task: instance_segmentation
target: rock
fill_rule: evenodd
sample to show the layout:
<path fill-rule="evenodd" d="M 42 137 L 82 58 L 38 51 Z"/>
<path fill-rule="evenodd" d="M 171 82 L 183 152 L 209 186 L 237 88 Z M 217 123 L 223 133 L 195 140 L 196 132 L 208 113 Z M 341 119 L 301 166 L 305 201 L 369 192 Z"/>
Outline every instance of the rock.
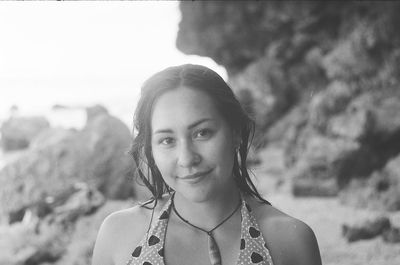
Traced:
<path fill-rule="evenodd" d="M 41 132 L 36 138 L 32 140 L 30 147 L 33 150 L 37 150 L 42 148 L 49 147 L 56 145 L 64 141 L 68 141 L 68 139 L 74 138 L 78 131 L 77 131 L 73 129 L 66 129 L 58 127 L 56 128 L 49 128 Z"/>
<path fill-rule="evenodd" d="M 236 95 L 243 95 L 247 91 L 247 101 L 251 102 L 251 114 L 255 119 L 259 128 L 264 128 L 276 121 L 279 117 L 283 115 L 291 104 L 292 93 L 289 88 L 289 85 L 281 68 L 274 60 L 262 59 L 248 66 L 244 71 L 237 75 L 230 77 L 229 83 Z"/>
<path fill-rule="evenodd" d="M 251 38 L 261 40 L 260 36 L 245 31 L 242 23 L 245 18 L 255 18 L 259 16 L 259 10 L 255 4 L 231 3 L 226 4 L 201 2 L 187 3 L 181 2 L 180 7 L 182 15 L 182 20 L 179 26 L 178 36 L 176 42 L 178 49 L 187 54 L 196 54 L 213 58 L 218 63 L 228 64 L 233 66 L 237 65 L 244 66 L 250 61 L 263 54 L 263 46 L 251 49 L 246 43 Z M 236 55 L 233 51 L 234 46 L 242 48 L 236 50 Z M 226 17 L 236 18 L 231 21 L 224 19 Z M 207 21 L 207 23 L 199 23 L 202 21 Z M 230 41 L 232 45 L 227 45 Z M 253 19 L 255 23 L 257 19 Z"/>
<path fill-rule="evenodd" d="M 75 108 L 73 107 L 68 105 L 60 104 L 56 104 L 52 105 L 51 109 L 56 111 L 59 110 L 67 110 Z"/>
<path fill-rule="evenodd" d="M 370 178 L 364 180 L 354 179 L 340 194 L 340 201 L 345 204 L 352 205 L 357 207 L 368 208 L 378 210 L 382 210 L 395 211 L 400 210 L 400 155 L 389 161 L 385 167 L 380 171 L 374 172 Z"/>
<path fill-rule="evenodd" d="M 45 117 L 34 116 L 32 117 L 12 117 L 4 122 L 1 126 L 1 139 L 2 147 L 4 151 L 9 151 L 23 149 L 28 148 L 32 140 L 44 130 L 50 127 L 49 123 Z"/>
<path fill-rule="evenodd" d="M 35 202 L 41 201 L 48 196 L 53 197 L 72 187 L 77 182 L 84 182 L 98 189 L 108 198 L 131 198 L 134 193 L 134 184 L 132 174 L 134 169 L 133 160 L 126 154 L 131 141 L 129 130 L 123 122 L 109 115 L 101 115 L 96 117 L 80 131 L 70 130 L 54 130 L 46 132 L 47 141 L 43 137 L 34 144 L 34 148 L 28 150 L 18 158 L 6 165 L 0 172 L 0 210 L 7 212 L 14 211 Z"/>
<path fill-rule="evenodd" d="M 345 113 L 341 115 L 336 116 L 329 120 L 327 131 L 328 134 L 335 137 L 348 138 L 355 141 L 360 141 L 364 140 L 368 133 L 372 125 L 372 121 L 371 116 L 369 112 L 364 110 L 356 111 L 352 113 Z"/>
<path fill-rule="evenodd" d="M 133 190 L 132 173 L 134 169 L 133 159 L 127 153 L 131 143 L 131 138 L 129 130 L 123 122 L 109 115 L 104 115 L 94 118 L 82 131 L 82 140 L 86 143 L 88 150 L 91 155 L 86 158 L 88 163 L 86 166 L 87 174 L 92 177 L 96 177 L 99 181 L 95 185 L 109 198 L 117 199 L 130 198 L 133 194 Z"/>
<path fill-rule="evenodd" d="M 255 170 L 261 175 L 263 176 L 258 179 L 271 178 L 283 178 L 287 171 L 285 166 L 284 159 L 284 151 L 282 147 L 278 144 L 274 145 L 271 144 L 266 147 L 258 151 L 258 153 L 261 164 L 257 166 L 253 169 L 250 170 Z M 255 173 L 257 177 L 258 173 Z M 280 180 L 279 183 L 277 184 L 281 184 Z"/>
<path fill-rule="evenodd" d="M 332 197 L 338 195 L 338 186 L 335 178 L 324 180 L 310 177 L 308 178 L 296 178 L 292 180 L 291 187 L 291 191 L 294 196 L 299 197 Z"/>
<path fill-rule="evenodd" d="M 391 227 L 390 229 L 386 229 L 382 234 L 382 239 L 383 237 L 384 242 L 391 243 L 400 243 L 400 229 L 395 227 Z"/>
<path fill-rule="evenodd" d="M 370 239 L 382 234 L 386 230 L 390 229 L 391 225 L 390 220 L 386 217 L 382 216 L 376 218 L 372 220 L 367 220 L 354 225 L 350 225 L 346 224 L 342 225 L 342 234 L 348 242 L 352 242 L 365 239 Z"/>
<path fill-rule="evenodd" d="M 89 187 L 83 183 L 75 184 L 75 190 L 64 203 L 60 204 L 55 201 L 51 202 L 55 205 L 59 204 L 59 206 L 55 206 L 52 211 L 55 216 L 56 221 L 60 223 L 66 223 L 75 222 L 80 216 L 92 214 L 94 212 L 105 203 L 105 198 L 100 192 L 95 189 Z M 46 198 L 48 202 L 52 199 Z"/>
<path fill-rule="evenodd" d="M 105 203 L 96 213 L 82 217 L 77 220 L 76 225 L 74 230 L 71 234 L 71 238 L 68 245 L 67 245 L 64 253 L 60 260 L 57 261 L 56 265 L 85 265 L 91 263 L 93 249 L 96 238 L 101 224 L 107 215 L 115 211 L 132 207 L 132 203 L 125 201 L 114 201 L 110 200 Z"/>
<path fill-rule="evenodd" d="M 289 150 L 293 153 L 296 152 L 293 166 L 290 171 L 293 178 L 320 180 L 321 181 L 325 180 L 330 182 L 329 179 L 334 179 L 339 190 L 348 183 L 352 177 L 359 175 L 363 175 L 370 171 L 373 164 L 371 161 L 371 155 L 369 151 L 365 149 L 357 142 L 345 139 L 337 138 L 330 138 L 311 131 L 305 137 L 303 144 L 296 150 Z M 326 184 L 329 186 L 332 184 Z"/>
<path fill-rule="evenodd" d="M 8 226 L 0 226 L 0 245 L 3 249 L 0 253 L 0 264 L 14 265 L 25 264 L 39 265 L 40 264 L 89 264 L 95 239 L 101 223 L 107 215 L 114 211 L 133 206 L 131 202 L 117 201 L 110 201 L 105 204 L 104 197 L 97 191 L 84 185 L 80 185 L 77 190 L 62 202 L 58 201 L 61 205 L 56 206 L 50 214 L 41 219 L 27 211 L 23 220 Z"/>
<path fill-rule="evenodd" d="M 65 250 L 68 234 L 59 227 L 57 226 L 52 226 L 47 229 L 43 229 L 39 232 L 37 228 L 39 224 L 37 220 L 30 220 L 14 224 L 10 226 L 1 228 L 0 246 L 2 246 L 2 250 L 0 253 L 0 264 L 9 265 L 31 264 L 30 265 L 42 264 L 46 262 L 53 262 L 61 257 Z"/>
<path fill-rule="evenodd" d="M 344 40 L 338 45 L 324 58 L 323 63 L 325 69 L 328 77 L 332 79 L 338 79 L 347 80 L 355 77 L 366 76 L 372 74 L 377 71 L 376 67 L 377 63 L 368 55 L 364 47 L 356 43 L 353 39 L 357 39 L 357 34 L 359 34 L 359 30 L 355 29 L 354 35 Z"/>
<path fill-rule="evenodd" d="M 89 123 L 97 117 L 100 116 L 104 115 L 108 116 L 108 111 L 104 106 L 100 105 L 93 105 L 95 106 L 87 107 L 86 109 L 87 123 Z"/>
<path fill-rule="evenodd" d="M 349 26 L 347 33 L 342 35 L 343 38 L 338 40 L 338 45 L 327 54 L 323 61 L 328 77 L 335 79 L 343 79 L 350 80 L 365 78 L 369 80 L 372 76 L 377 77 L 385 65 L 385 60 L 391 57 L 390 53 L 385 50 L 398 46 L 389 43 L 399 43 L 399 35 L 395 25 L 398 23 L 395 13 L 400 9 L 398 3 L 393 5 L 389 3 L 381 6 L 365 4 L 357 6 L 361 9 L 364 8 L 368 13 L 377 15 L 373 18 L 366 16 L 355 20 L 347 19 Z M 353 11 L 357 11 L 356 7 Z"/>
<path fill-rule="evenodd" d="M 345 110 L 348 104 L 351 100 L 354 92 L 351 89 L 345 82 L 335 81 L 330 84 L 326 89 L 320 92 L 313 96 L 309 105 L 309 124 L 319 131 L 324 133 L 330 118 Z"/>
<path fill-rule="evenodd" d="M 376 168 L 382 168 L 388 159 L 396 155 L 400 150 L 400 131 L 398 115 L 396 115 L 400 110 L 400 93 L 394 93 L 382 92 L 375 91 L 362 94 L 351 101 L 348 105 L 345 111 L 338 114 L 331 118 L 327 123 L 327 134 L 333 137 L 349 138 L 358 142 L 370 150 L 374 154 L 375 164 Z"/>
<path fill-rule="evenodd" d="M 287 165 L 294 167 L 293 171 L 295 176 L 319 175 L 323 172 L 331 172 L 327 174 L 335 177 L 340 189 L 344 188 L 353 178 L 366 179 L 375 171 L 383 167 L 391 157 L 400 152 L 400 135 L 397 131 L 396 126 L 397 115 L 395 115 L 397 98 L 393 94 L 391 98 L 396 99 L 390 101 L 388 95 L 375 92 L 363 93 L 353 99 L 349 95 L 345 96 L 345 103 L 340 104 L 340 97 L 335 97 L 335 91 L 342 91 L 336 84 L 336 89 L 331 88 L 321 93 L 310 104 L 310 113 L 309 124 L 298 132 L 293 138 L 292 142 L 287 145 Z M 389 191 L 391 195 L 384 199 L 391 208 L 396 207 L 398 197 L 395 193 L 395 188 Z M 358 205 L 358 200 L 363 201 L 373 197 L 374 186 L 369 191 L 350 204 Z M 385 105 L 390 107 L 386 107 L 387 115 L 379 121 L 376 113 L 385 112 Z M 343 156 L 336 156 L 342 147 L 344 152 Z M 343 195 L 344 201 L 352 201 L 352 199 Z M 390 124 L 385 131 L 382 124 Z M 375 185 L 371 181 L 361 185 Z M 309 159 L 308 154 L 315 154 L 313 159 Z M 344 151 L 352 146 L 355 148 L 348 152 Z M 384 103 L 388 101 L 393 103 Z M 333 173 L 338 171 L 342 173 Z"/>
<path fill-rule="evenodd" d="M 340 113 L 339 118 L 341 114 L 343 120 L 347 119 L 350 123 L 352 121 L 363 126 L 356 131 L 360 131 L 365 137 L 372 138 L 366 140 L 374 141 L 373 145 L 378 145 L 390 142 L 394 143 L 398 139 L 400 132 L 400 119 L 398 113 L 400 113 L 400 93 L 396 92 L 382 91 L 370 91 L 372 92 L 362 93 L 357 98 L 352 99 L 345 112 Z M 338 129 L 335 134 L 340 134 Z"/>
<path fill-rule="evenodd" d="M 291 62 L 297 62 L 315 42 L 325 41 L 329 45 L 329 39 L 340 27 L 340 16 L 343 9 L 349 7 L 339 3 L 326 3 L 322 4 L 317 2 L 298 2 L 294 3 L 284 2 L 280 3 L 271 1 L 259 2 L 238 2 L 234 1 L 227 3 L 201 1 L 193 3 L 180 2 L 180 8 L 182 16 L 176 42 L 177 48 L 184 53 L 210 57 L 219 64 L 224 65 L 229 73 L 234 73 L 240 71 L 253 61 L 263 56 L 269 47 L 275 44 L 275 53 L 278 57 Z"/>
<path fill-rule="evenodd" d="M 53 250 L 49 250 L 49 248 L 45 247 L 41 248 L 43 249 L 39 249 L 30 256 L 24 261 L 24 265 L 37 265 L 42 264 L 46 262 L 53 263 L 59 259 L 61 255 L 61 253 L 57 253 L 59 252 Z"/>
<path fill-rule="evenodd" d="M 388 175 L 390 179 L 399 183 L 400 185 L 400 153 L 399 155 L 390 160 L 387 164 L 384 169 L 384 172 Z"/>
<path fill-rule="evenodd" d="M 281 145 L 285 148 L 290 148 L 296 140 L 297 137 L 302 128 L 307 125 L 308 110 L 306 104 L 299 104 L 293 108 L 271 126 L 268 130 L 264 137 L 266 144 L 277 144 Z"/>
<path fill-rule="evenodd" d="M 373 117 L 370 109 L 371 107 L 368 103 L 368 97 L 366 101 L 358 100 L 353 100 L 347 107 L 345 111 L 331 118 L 327 123 L 327 134 L 335 137 L 348 138 L 352 140 L 360 142 L 364 140 L 371 135 L 371 131 L 375 125 L 375 121 Z"/>
<path fill-rule="evenodd" d="M 374 118 L 374 125 L 373 130 L 374 136 L 379 137 L 380 141 L 389 141 L 395 137 L 399 142 L 400 138 L 398 135 L 400 134 L 400 95 L 396 97 L 392 95 L 381 100 L 380 101 L 372 111 Z"/>
<path fill-rule="evenodd" d="M 75 183 L 73 186 L 54 196 L 48 196 L 39 201 L 34 202 L 15 211 L 11 211 L 9 215 L 9 224 L 22 221 L 26 214 L 32 214 L 38 218 L 43 219 L 48 216 L 51 215 L 55 216 L 59 223 L 64 222 L 74 222 L 79 216 L 89 214 L 93 212 L 103 204 L 104 204 L 105 198 L 100 192 L 84 183 Z"/>

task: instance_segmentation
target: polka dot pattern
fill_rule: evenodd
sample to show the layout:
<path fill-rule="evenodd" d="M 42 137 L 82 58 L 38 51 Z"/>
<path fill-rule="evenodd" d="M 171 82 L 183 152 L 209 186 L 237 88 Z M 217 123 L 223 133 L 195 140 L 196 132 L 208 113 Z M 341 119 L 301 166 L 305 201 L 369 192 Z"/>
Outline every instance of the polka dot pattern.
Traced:
<path fill-rule="evenodd" d="M 257 252 L 253 252 L 251 255 L 251 259 L 252 263 L 261 263 L 259 262 L 263 261 L 263 257 L 259 254 Z"/>
<path fill-rule="evenodd" d="M 252 208 L 244 201 L 241 211 L 242 215 L 241 235 L 241 239 L 245 241 L 245 248 L 240 250 L 239 257 L 236 265 L 248 265 L 252 264 L 267 265 L 274 265 L 268 249 L 266 245 L 265 241 L 261 233 L 255 218 L 252 213 Z"/>
<path fill-rule="evenodd" d="M 249 265 L 253 264 L 264 265 L 273 265 L 272 259 L 264 239 L 261 233 L 255 218 L 252 214 L 252 208 L 243 200 L 241 210 L 242 219 L 241 230 L 240 250 L 237 262 L 237 265 Z M 155 222 L 149 231 L 134 250 L 126 265 L 165 265 L 164 260 L 164 245 L 165 233 L 168 223 L 171 207 L 171 198 L 163 208 L 160 213 Z"/>
<path fill-rule="evenodd" d="M 243 238 L 241 239 L 240 250 L 246 249 L 245 248 L 245 240 Z"/>
<path fill-rule="evenodd" d="M 141 253 L 142 247 L 143 246 L 139 246 L 133 251 L 132 256 L 135 257 L 139 257 Z"/>
<path fill-rule="evenodd" d="M 151 246 L 155 245 L 160 242 L 160 238 L 154 235 L 151 235 L 151 236 L 148 241 L 148 245 Z"/>

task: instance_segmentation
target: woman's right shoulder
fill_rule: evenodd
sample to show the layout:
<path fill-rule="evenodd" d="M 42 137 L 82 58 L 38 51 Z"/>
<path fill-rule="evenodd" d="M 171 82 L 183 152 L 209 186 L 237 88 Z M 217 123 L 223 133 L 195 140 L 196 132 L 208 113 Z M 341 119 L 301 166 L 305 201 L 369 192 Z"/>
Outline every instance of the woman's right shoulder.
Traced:
<path fill-rule="evenodd" d="M 157 205 L 154 209 L 154 214 L 152 208 L 153 203 L 145 205 L 141 204 L 130 208 L 117 211 L 112 213 L 105 218 L 99 230 L 96 241 L 93 253 L 93 265 L 114 264 L 121 264 L 121 260 L 127 259 L 135 246 L 139 244 L 141 240 L 145 235 L 150 224 L 152 213 L 154 215 L 153 222 L 160 209 L 161 205 L 164 205 L 164 198 L 158 201 Z"/>
<path fill-rule="evenodd" d="M 159 199 L 155 205 L 155 201 L 150 201 L 143 203 L 139 203 L 133 207 L 117 211 L 112 213 L 105 218 L 101 227 L 101 230 L 105 230 L 111 234 L 123 234 L 125 238 L 127 234 L 135 233 L 144 234 L 140 232 L 146 231 L 151 220 L 151 215 L 154 215 L 153 221 L 155 221 L 154 219 L 157 215 L 168 199 L 164 197 Z"/>
<path fill-rule="evenodd" d="M 111 235 L 117 236 L 120 234 L 126 234 L 127 232 L 131 233 L 137 231 L 139 232 L 145 225 L 148 220 L 151 213 L 151 209 L 148 209 L 140 205 L 135 206 L 130 208 L 117 211 L 112 213 L 105 218 L 100 228 L 99 232 L 105 233 Z"/>

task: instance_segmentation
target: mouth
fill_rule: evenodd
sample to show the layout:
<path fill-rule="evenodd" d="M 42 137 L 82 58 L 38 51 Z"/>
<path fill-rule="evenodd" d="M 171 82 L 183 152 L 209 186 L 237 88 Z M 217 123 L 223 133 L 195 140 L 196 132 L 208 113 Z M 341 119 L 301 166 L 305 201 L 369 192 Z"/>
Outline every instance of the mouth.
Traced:
<path fill-rule="evenodd" d="M 210 169 L 210 170 L 198 172 L 193 174 L 187 175 L 184 176 L 179 178 L 179 179 L 191 182 L 196 182 L 202 179 L 202 178 L 210 173 L 211 173 L 212 169 Z"/>

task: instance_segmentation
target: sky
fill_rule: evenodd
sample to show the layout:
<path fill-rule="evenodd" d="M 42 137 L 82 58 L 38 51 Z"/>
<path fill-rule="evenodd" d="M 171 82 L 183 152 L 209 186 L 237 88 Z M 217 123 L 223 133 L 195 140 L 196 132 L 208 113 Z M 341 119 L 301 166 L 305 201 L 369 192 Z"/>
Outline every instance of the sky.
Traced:
<path fill-rule="evenodd" d="M 89 106 L 98 103 L 102 104 L 117 115 L 125 115 L 122 119 L 129 118 L 139 95 L 140 85 L 154 73 L 168 66 L 189 63 L 203 64 L 220 73 L 226 79 L 226 71 L 209 58 L 185 55 L 176 49 L 175 43 L 180 17 L 178 2 L 172 1 L 91 1 L 83 2 L 79 1 L 63 2 L 54 1 L 10 2 L 0 2 L 0 120 L 8 116 L 12 105 L 18 106 L 21 115 L 37 115 L 50 110 L 52 105 L 57 104 L 79 107 Z"/>

